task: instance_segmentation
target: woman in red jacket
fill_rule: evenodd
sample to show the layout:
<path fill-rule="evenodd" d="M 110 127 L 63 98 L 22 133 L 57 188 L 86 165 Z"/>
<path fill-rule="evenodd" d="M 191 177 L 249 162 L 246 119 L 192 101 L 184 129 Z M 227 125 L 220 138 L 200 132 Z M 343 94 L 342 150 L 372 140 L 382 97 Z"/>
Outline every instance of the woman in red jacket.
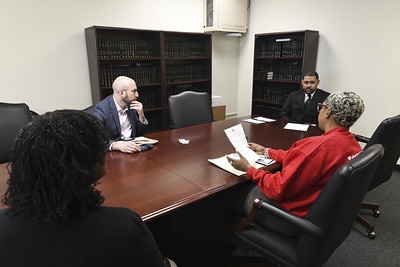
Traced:
<path fill-rule="evenodd" d="M 319 126 L 325 133 L 320 136 L 306 138 L 296 142 L 287 150 L 278 150 L 264 147 L 254 143 L 249 143 L 249 147 L 257 153 L 273 159 L 282 164 L 282 170 L 274 173 L 254 168 L 244 157 L 237 159 L 227 157 L 234 168 L 247 172 L 246 178 L 252 180 L 257 186 L 252 185 L 246 195 L 244 211 L 248 213 L 251 209 L 254 199 L 258 197 L 282 209 L 298 216 L 305 217 L 311 206 L 335 171 L 341 166 L 360 153 L 362 149 L 351 133 L 349 129 L 357 120 L 364 111 L 364 105 L 362 99 L 356 94 L 352 92 L 337 92 L 328 96 L 326 100 L 318 105 L 319 114 L 318 119 Z M 257 218 L 258 222 L 274 230 L 291 235 L 295 235 L 294 229 L 269 215 L 261 214 Z"/>

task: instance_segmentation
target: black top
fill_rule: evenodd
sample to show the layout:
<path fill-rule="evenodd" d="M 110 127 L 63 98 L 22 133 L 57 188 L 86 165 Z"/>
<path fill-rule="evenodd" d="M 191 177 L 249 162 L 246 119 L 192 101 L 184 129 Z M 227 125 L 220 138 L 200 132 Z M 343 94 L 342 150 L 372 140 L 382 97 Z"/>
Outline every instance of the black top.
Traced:
<path fill-rule="evenodd" d="M 20 216 L 12 216 L 4 209 L 0 210 L 0 265 L 4 267 L 33 266 L 97 266 L 164 266 L 162 256 L 150 231 L 139 215 L 128 209 L 122 208 L 98 207 L 79 217 L 72 219 L 67 223 L 52 225 Z"/>

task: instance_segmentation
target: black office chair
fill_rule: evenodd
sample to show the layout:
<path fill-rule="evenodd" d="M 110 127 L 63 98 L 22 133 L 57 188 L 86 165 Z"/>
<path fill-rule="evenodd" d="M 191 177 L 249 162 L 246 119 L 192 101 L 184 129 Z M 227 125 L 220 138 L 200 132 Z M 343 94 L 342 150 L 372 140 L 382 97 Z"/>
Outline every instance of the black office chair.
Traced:
<path fill-rule="evenodd" d="M 359 142 L 367 143 L 364 148 L 365 149 L 375 144 L 382 144 L 385 149 L 385 153 L 379 165 L 368 190 L 369 191 L 375 188 L 390 179 L 393 171 L 400 156 L 400 115 L 399 115 L 383 120 L 370 138 L 359 135 L 354 135 Z M 371 239 L 375 238 L 374 226 L 364 217 L 358 212 L 356 219 L 367 231 L 368 235 Z M 375 203 L 366 203 L 362 202 L 361 209 L 367 209 L 372 210 L 374 218 L 380 216 L 379 209 L 379 205 Z"/>
<path fill-rule="evenodd" d="M 14 144 L 15 139 L 19 130 L 27 124 L 32 121 L 32 117 L 28 105 L 21 103 L 0 103 L 0 163 L 8 162 L 9 158 L 9 154 Z"/>
<path fill-rule="evenodd" d="M 236 225 L 234 239 L 237 246 L 248 249 L 266 258 L 273 263 L 284 266 L 322 266 L 341 243 L 346 239 L 350 232 L 363 198 L 366 193 L 375 171 L 383 155 L 384 149 L 382 145 L 377 144 L 368 148 L 362 153 L 342 166 L 333 175 L 313 204 L 308 214 L 303 218 L 288 213 L 259 199 L 254 200 L 253 208 L 248 217 Z M 286 221 L 299 230 L 299 236 L 287 236 L 258 225 L 254 220 L 259 210 L 270 213 Z"/>
<path fill-rule="evenodd" d="M 40 116 L 38 113 L 32 110 L 30 110 L 30 114 L 32 119 L 33 120 Z"/>
<path fill-rule="evenodd" d="M 168 100 L 169 118 L 169 125 L 170 129 L 175 129 L 189 126 L 199 124 L 211 122 L 213 121 L 213 116 L 211 104 L 211 98 L 207 93 L 203 92 L 186 91 L 179 94 L 170 96 Z"/>

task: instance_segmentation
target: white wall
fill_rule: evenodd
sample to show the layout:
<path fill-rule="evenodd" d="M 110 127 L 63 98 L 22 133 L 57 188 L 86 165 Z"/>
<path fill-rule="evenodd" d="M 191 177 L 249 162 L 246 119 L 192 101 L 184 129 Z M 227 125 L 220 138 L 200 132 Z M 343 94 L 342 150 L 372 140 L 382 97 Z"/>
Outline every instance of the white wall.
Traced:
<path fill-rule="evenodd" d="M 31 109 L 41 114 L 47 111 L 64 108 L 72 108 L 81 109 L 91 105 L 91 97 L 84 28 L 94 25 L 122 27 L 153 30 L 192 32 L 203 32 L 203 0 L 175 0 L 171 1 L 143 0 L 116 0 L 112 1 L 100 0 L 41 0 L 29 1 L 17 0 L 11 1 L 1 0 L 0 23 L 2 38 L 0 44 L 0 102 L 26 102 Z M 224 73 L 229 73 L 230 68 L 237 74 L 237 61 L 239 41 L 231 42 L 216 33 L 214 45 L 215 51 L 221 51 L 221 46 L 229 48 L 216 56 L 217 60 L 214 70 L 213 77 L 219 77 L 214 71 L 219 71 L 218 59 L 221 63 L 230 62 L 224 68 Z M 236 111 L 236 93 L 225 96 L 223 84 L 216 79 L 212 82 L 215 86 L 214 94 L 222 95 Z M 226 85 L 236 91 L 237 83 L 235 74 Z"/>
<path fill-rule="evenodd" d="M 302 30 L 320 30 L 320 39 L 317 66 L 321 81 L 320 87 L 330 92 L 341 90 L 352 90 L 359 94 L 364 100 L 366 107 L 366 111 L 351 130 L 366 135 L 370 135 L 384 118 L 395 115 L 400 114 L 400 63 L 400 51 L 398 47 L 400 42 L 400 20 L 397 13 L 400 9 L 400 2 L 388 0 L 377 1 L 367 0 L 354 0 L 350 1 L 342 0 L 332 1 L 310 0 L 297 1 L 289 0 L 251 0 L 249 30 L 246 38 L 241 37 L 239 66 L 238 97 L 240 99 L 238 107 L 239 115 L 245 115 L 250 113 L 249 103 L 251 96 L 250 90 L 252 85 L 251 78 L 253 66 L 254 34 L 259 33 Z"/>
<path fill-rule="evenodd" d="M 226 106 L 226 113 L 227 117 L 234 117 L 237 115 L 238 103 L 237 93 L 239 72 L 238 65 L 239 65 L 240 39 L 237 37 L 226 37 L 224 33 L 216 32 L 212 34 L 213 36 L 213 47 L 212 64 L 213 78 L 212 87 L 214 95 L 221 95 L 223 98 L 223 102 Z"/>
<path fill-rule="evenodd" d="M 251 0 L 248 33 L 237 39 L 228 38 L 220 33 L 213 33 L 213 94 L 222 95 L 229 114 L 248 115 L 251 109 L 251 93 L 253 64 L 254 34 L 257 33 L 311 29 L 320 30 L 320 42 L 317 69 L 321 76 L 321 88 L 331 92 L 339 90 L 354 90 L 364 98 L 367 109 L 362 117 L 352 130 L 369 136 L 383 118 L 399 113 L 400 86 L 400 51 L 397 47 L 400 42 L 400 21 L 395 13 L 399 10 L 400 2 L 390 0 L 374 1 L 370 0 L 334 1 L 306 0 L 302 1 L 284 0 Z M 56 0 L 12 1 L 0 0 L 0 29 L 2 36 L 0 44 L 0 101 L 11 102 L 27 102 L 31 108 L 39 113 L 62 108 L 83 108 L 91 104 L 90 86 L 85 45 L 84 28 L 93 25 L 123 27 L 154 30 L 203 32 L 203 0 L 116 0 L 112 1 L 98 0 L 74 0 L 66 1 Z"/>

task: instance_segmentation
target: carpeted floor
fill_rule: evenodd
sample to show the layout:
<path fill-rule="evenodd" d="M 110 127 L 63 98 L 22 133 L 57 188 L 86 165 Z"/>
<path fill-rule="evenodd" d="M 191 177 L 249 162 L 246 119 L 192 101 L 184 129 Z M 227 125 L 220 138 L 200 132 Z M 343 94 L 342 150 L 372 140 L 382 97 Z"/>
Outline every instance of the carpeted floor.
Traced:
<path fill-rule="evenodd" d="M 249 258 L 235 257 L 229 256 L 233 248 L 229 242 L 224 243 L 214 238 L 220 235 L 223 225 L 219 225 L 224 208 L 216 204 L 225 202 L 224 197 L 217 195 L 194 204 L 188 209 L 181 209 L 178 213 L 158 219 L 148 223 L 165 255 L 175 260 L 179 267 L 262 267 L 272 267 L 272 264 L 255 258 L 250 259 L 253 264 L 249 264 Z M 390 180 L 367 194 L 364 200 L 368 202 L 378 203 L 380 207 L 380 214 L 378 218 L 372 216 L 371 210 L 362 212 L 375 227 L 376 239 L 370 239 L 365 229 L 355 222 L 352 230 L 349 236 L 333 254 L 323 267 L 332 267 L 343 266 L 347 267 L 364 266 L 372 267 L 379 266 L 400 266 L 400 172 L 395 171 Z"/>
<path fill-rule="evenodd" d="M 362 213 L 371 223 L 375 225 L 375 231 L 376 235 L 375 239 L 369 239 L 366 230 L 358 224 L 355 223 L 349 236 L 335 252 L 324 266 L 327 267 L 347 266 L 345 267 L 360 266 L 400 266 L 400 181 L 400 172 L 394 171 L 391 179 L 387 182 L 367 193 L 364 201 L 376 203 L 380 204 L 380 216 L 377 218 L 373 217 L 371 211 L 366 211 Z"/>
<path fill-rule="evenodd" d="M 394 171 L 391 179 L 387 182 L 367 193 L 364 202 L 378 203 L 380 206 L 380 217 L 373 217 L 371 211 L 360 211 L 360 213 L 374 225 L 376 235 L 375 239 L 369 239 L 367 232 L 362 226 L 355 222 L 352 230 L 349 236 L 337 249 L 323 267 L 362 267 L 366 266 L 371 267 L 379 266 L 391 267 L 400 266 L 400 171 Z M 271 267 L 275 265 L 267 263 L 253 263 L 255 267 Z M 239 263 L 231 266 L 240 267 L 249 265 L 242 265 Z"/>

